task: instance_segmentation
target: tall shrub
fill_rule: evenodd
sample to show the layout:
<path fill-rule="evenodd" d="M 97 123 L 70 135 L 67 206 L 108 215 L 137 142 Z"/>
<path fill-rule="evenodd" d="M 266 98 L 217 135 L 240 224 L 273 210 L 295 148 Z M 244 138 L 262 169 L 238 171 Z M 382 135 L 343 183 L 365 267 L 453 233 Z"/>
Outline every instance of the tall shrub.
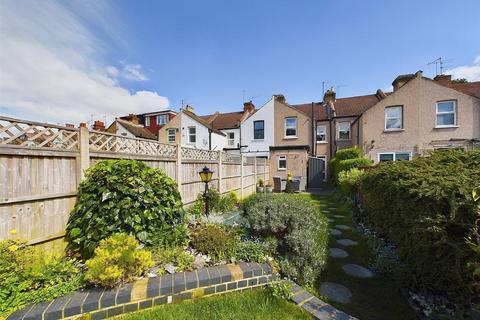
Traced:
<path fill-rule="evenodd" d="M 434 153 L 430 156 L 409 161 L 382 163 L 365 175 L 361 183 L 361 188 L 368 221 L 377 231 L 393 240 L 399 248 L 401 258 L 406 262 L 408 270 L 405 274 L 405 282 L 418 289 L 448 294 L 451 298 L 460 302 L 468 302 L 471 298 L 480 296 L 480 274 L 475 273 L 480 264 L 478 253 L 466 242 L 473 237 L 479 217 L 472 195 L 472 190 L 477 186 L 480 179 L 480 150 L 465 152 L 454 150 Z"/>
<path fill-rule="evenodd" d="M 326 262 L 326 250 L 328 238 L 328 227 L 327 220 L 311 202 L 297 195 L 289 194 L 255 194 L 243 203 L 243 214 L 247 221 L 247 228 L 255 235 L 267 239 L 272 237 L 276 239 L 276 246 L 274 250 L 279 260 L 282 273 L 305 284 L 312 284 L 318 277 Z"/>
<path fill-rule="evenodd" d="M 89 258 L 101 240 L 106 238 L 115 233 L 125 233 L 133 235 L 144 245 L 159 244 L 167 245 L 185 240 L 185 227 L 183 221 L 182 203 L 176 182 L 157 169 L 153 169 L 141 162 L 133 160 L 106 160 L 99 163 L 87 171 L 86 178 L 80 183 L 78 199 L 69 219 L 67 227 L 68 249 L 79 253 L 85 258 Z"/>
<path fill-rule="evenodd" d="M 338 183 L 338 177 L 339 173 L 343 171 L 347 171 L 353 168 L 356 168 L 369 166 L 373 163 L 368 159 L 363 157 L 361 149 L 357 147 L 352 147 L 338 150 L 335 154 L 335 157 L 330 160 L 328 164 L 330 174 L 333 179 L 334 183 Z"/>

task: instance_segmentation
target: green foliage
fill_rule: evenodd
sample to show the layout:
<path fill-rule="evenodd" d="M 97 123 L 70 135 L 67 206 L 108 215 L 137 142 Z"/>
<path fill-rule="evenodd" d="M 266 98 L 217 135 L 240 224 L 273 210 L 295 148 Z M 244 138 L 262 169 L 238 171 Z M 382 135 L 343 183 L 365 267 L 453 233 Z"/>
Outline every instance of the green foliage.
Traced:
<path fill-rule="evenodd" d="M 233 190 L 226 194 L 222 195 L 215 189 L 213 188 L 208 191 L 209 196 L 208 197 L 209 208 L 210 212 L 225 213 L 232 211 L 238 205 L 239 201 L 237 194 Z M 203 193 L 199 193 L 196 200 L 194 204 L 187 209 L 187 212 L 195 216 L 199 216 L 205 212 L 205 199 Z"/>
<path fill-rule="evenodd" d="M 294 193 L 293 182 L 291 179 L 287 179 L 284 192 L 287 193 Z"/>
<path fill-rule="evenodd" d="M 368 159 L 366 158 L 357 158 L 353 159 L 341 160 L 337 165 L 336 169 L 336 173 L 338 174 L 343 171 L 347 171 L 351 169 L 356 168 L 362 167 L 371 166 L 372 162 Z"/>
<path fill-rule="evenodd" d="M 269 288 L 273 296 L 278 297 L 276 298 L 283 299 L 288 301 L 293 298 L 293 294 L 291 290 L 292 288 L 292 283 L 287 281 L 277 281 L 279 282 L 274 282 L 270 284 L 269 284 L 268 288 Z"/>
<path fill-rule="evenodd" d="M 263 178 L 259 178 L 258 180 L 258 184 L 256 184 L 260 187 L 264 187 L 264 182 Z"/>
<path fill-rule="evenodd" d="M 465 78 L 460 78 L 458 79 L 454 79 L 450 81 L 455 84 L 460 83 L 468 83 L 468 80 Z"/>
<path fill-rule="evenodd" d="M 468 301 L 473 297 L 480 295 L 480 252 L 475 249 L 480 242 L 478 231 L 479 212 L 472 196 L 472 190 L 477 187 L 480 175 L 480 150 L 466 152 L 455 150 L 435 152 L 428 157 L 418 158 L 411 161 L 404 161 L 381 163 L 373 170 L 369 171 L 362 180 L 361 188 L 368 221 L 381 235 L 386 235 L 398 246 L 401 259 L 406 263 L 405 281 L 418 289 L 446 293 L 453 299 L 462 302 Z"/>
<path fill-rule="evenodd" d="M 357 192 L 361 179 L 365 172 L 356 168 L 352 168 L 351 170 L 345 171 L 340 172 L 338 176 L 338 184 L 342 192 L 346 195 L 351 195 Z"/>
<path fill-rule="evenodd" d="M 176 272 L 179 272 L 191 269 L 192 266 L 195 260 L 195 258 L 187 252 L 186 252 L 179 247 L 172 248 L 168 248 L 160 249 L 153 250 L 153 260 L 155 261 L 155 265 L 159 266 L 161 269 L 156 273 L 161 276 L 166 270 L 164 269 L 166 265 L 171 264 L 176 268 Z"/>
<path fill-rule="evenodd" d="M 57 255 L 47 255 L 43 252 L 37 252 L 23 241 L 13 240 L 0 241 L 0 314 L 10 312 L 20 308 L 28 304 L 33 303 L 50 300 L 76 290 L 83 285 L 83 278 L 81 272 L 76 266 L 76 262 Z"/>
<path fill-rule="evenodd" d="M 166 243 L 180 235 L 177 228 L 184 229 L 182 205 L 180 194 L 177 188 L 176 182 L 157 169 L 153 169 L 141 162 L 133 160 L 106 160 L 98 163 L 92 168 L 87 171 L 86 178 L 80 183 L 78 199 L 69 219 L 67 229 L 67 235 L 69 242 L 67 249 L 80 253 L 83 258 L 89 258 L 101 240 L 115 233 L 123 232 L 134 235 L 142 243 L 146 245 L 152 245 L 152 235 L 164 237 Z"/>
<path fill-rule="evenodd" d="M 263 263 L 267 261 L 267 256 L 265 247 L 261 244 L 253 241 L 246 241 L 240 243 L 236 251 L 235 257 L 237 261 L 256 262 Z"/>
<path fill-rule="evenodd" d="M 85 280 L 92 284 L 109 287 L 112 287 L 124 281 L 129 281 L 134 279 L 135 277 L 143 275 L 146 271 L 154 265 L 151 252 L 143 249 L 139 249 L 139 243 L 137 239 L 124 233 L 119 233 L 100 241 L 100 245 L 95 249 L 93 257 L 85 262 L 87 269 L 85 276 Z"/>
<path fill-rule="evenodd" d="M 335 155 L 335 159 L 337 159 L 339 161 L 350 159 L 362 158 L 362 152 L 360 148 L 356 147 L 351 147 L 353 148 L 346 148 L 336 151 Z"/>
<path fill-rule="evenodd" d="M 297 280 L 303 284 L 312 284 L 318 277 L 326 262 L 326 251 L 328 239 L 328 227 L 327 220 L 313 203 L 301 196 L 289 194 L 255 194 L 247 199 L 243 204 L 243 214 L 247 221 L 247 227 L 252 234 L 268 239 L 274 237 L 277 241 L 272 246 L 276 250 L 275 255 L 279 261 L 282 273 L 289 277 Z"/>
<path fill-rule="evenodd" d="M 341 149 L 336 152 L 335 157 L 330 160 L 328 164 L 330 174 L 333 179 L 335 183 L 338 183 L 338 177 L 341 171 L 347 171 L 351 169 L 361 167 L 369 166 L 373 163 L 371 161 L 363 157 L 361 149 L 357 147 Z"/>
<path fill-rule="evenodd" d="M 235 208 L 238 203 L 237 197 L 238 198 L 234 192 L 229 192 L 229 193 L 222 195 L 218 204 L 216 208 L 215 209 L 216 212 L 225 213 L 229 212 L 235 209 Z"/>
<path fill-rule="evenodd" d="M 214 261 L 225 260 L 229 260 L 230 258 L 234 257 L 238 246 L 238 242 L 234 235 L 221 225 L 213 224 L 201 224 L 192 232 L 192 243 L 193 247 L 202 253 L 210 256 Z"/>

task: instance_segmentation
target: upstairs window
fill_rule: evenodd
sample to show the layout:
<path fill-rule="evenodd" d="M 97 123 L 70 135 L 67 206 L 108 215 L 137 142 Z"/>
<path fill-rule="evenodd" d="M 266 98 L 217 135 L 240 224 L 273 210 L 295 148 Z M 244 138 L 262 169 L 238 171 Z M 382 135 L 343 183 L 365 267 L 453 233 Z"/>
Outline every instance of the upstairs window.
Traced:
<path fill-rule="evenodd" d="M 157 125 L 163 125 L 167 124 L 168 120 L 168 115 L 164 114 L 166 115 L 158 115 L 157 118 Z"/>
<path fill-rule="evenodd" d="M 254 121 L 253 124 L 254 134 L 254 138 L 255 140 L 259 140 L 264 139 L 264 121 L 262 120 L 258 120 L 260 121 Z"/>
<path fill-rule="evenodd" d="M 455 126 L 456 124 L 456 101 L 440 101 L 442 102 L 437 102 L 436 107 L 436 127 L 448 127 Z"/>
<path fill-rule="evenodd" d="M 234 132 L 228 132 L 227 135 L 228 146 L 234 146 Z"/>
<path fill-rule="evenodd" d="M 286 118 L 285 119 L 285 137 L 296 137 L 297 135 L 297 118 L 295 117 L 288 117 Z"/>
<path fill-rule="evenodd" d="M 145 118 L 145 126 L 148 127 L 150 126 L 150 118 L 151 117 L 147 116 Z"/>
<path fill-rule="evenodd" d="M 340 122 L 338 128 L 338 139 L 341 140 L 349 140 L 350 138 L 350 122 Z"/>
<path fill-rule="evenodd" d="M 317 143 L 326 142 L 326 126 L 324 125 L 317 125 L 316 130 L 316 139 Z"/>
<path fill-rule="evenodd" d="M 188 127 L 188 142 L 191 143 L 196 143 L 196 127 Z"/>
<path fill-rule="evenodd" d="M 278 170 L 282 170 L 282 171 L 287 169 L 287 161 L 286 156 L 279 156 L 278 159 Z"/>
<path fill-rule="evenodd" d="M 171 128 L 167 130 L 168 138 L 168 142 L 171 143 L 175 142 L 176 138 L 175 136 L 176 134 L 176 130 L 175 128 Z"/>
<path fill-rule="evenodd" d="M 385 130 L 398 130 L 403 129 L 403 107 L 401 106 L 394 106 L 390 107 L 386 107 L 385 110 Z"/>

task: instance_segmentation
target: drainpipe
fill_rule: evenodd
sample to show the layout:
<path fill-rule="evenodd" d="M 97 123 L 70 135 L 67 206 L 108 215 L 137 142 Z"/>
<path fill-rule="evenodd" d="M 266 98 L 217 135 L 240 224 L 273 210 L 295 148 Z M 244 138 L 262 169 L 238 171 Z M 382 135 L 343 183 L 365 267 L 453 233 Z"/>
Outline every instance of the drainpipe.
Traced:
<path fill-rule="evenodd" d="M 211 140 L 212 130 L 210 129 L 208 129 L 209 137 L 209 150 L 212 150 L 211 144 Z"/>
<path fill-rule="evenodd" d="M 359 139 L 360 130 L 359 125 L 360 125 L 359 121 L 362 115 L 359 115 L 352 123 L 351 125 L 353 126 L 354 124 L 358 122 L 357 129 L 357 146 L 361 147 L 360 146 Z"/>
<path fill-rule="evenodd" d="M 312 102 L 311 105 L 311 114 L 312 128 L 312 132 L 311 136 L 312 146 L 311 151 L 313 156 L 316 156 L 316 147 L 315 134 L 315 130 L 316 126 L 314 116 L 314 102 Z"/>

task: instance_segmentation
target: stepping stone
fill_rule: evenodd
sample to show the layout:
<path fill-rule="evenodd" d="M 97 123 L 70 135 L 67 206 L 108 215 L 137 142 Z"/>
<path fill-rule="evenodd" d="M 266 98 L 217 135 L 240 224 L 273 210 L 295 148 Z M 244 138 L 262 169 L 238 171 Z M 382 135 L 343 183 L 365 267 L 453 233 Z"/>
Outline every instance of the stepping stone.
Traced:
<path fill-rule="evenodd" d="M 347 264 L 342 267 L 342 268 L 345 273 L 351 276 L 359 278 L 370 278 L 374 276 L 374 273 L 370 270 L 362 266 L 355 264 Z"/>
<path fill-rule="evenodd" d="M 343 215 L 335 215 L 332 217 L 339 218 L 345 218 L 345 216 Z"/>
<path fill-rule="evenodd" d="M 342 285 L 330 282 L 325 282 L 321 284 L 320 289 L 320 294 L 327 297 L 332 300 L 339 303 L 346 304 L 350 302 L 352 295 L 351 291 L 346 287 Z"/>
<path fill-rule="evenodd" d="M 340 235 L 343 233 L 339 230 L 333 229 L 330 229 L 330 234 L 334 236 Z"/>
<path fill-rule="evenodd" d="M 351 246 L 358 245 L 358 242 L 356 241 L 350 240 L 352 239 L 339 239 L 341 240 L 337 240 L 337 243 L 341 244 L 339 245 L 347 246 Z"/>
<path fill-rule="evenodd" d="M 329 217 L 328 221 L 329 223 L 333 223 L 336 221 L 334 219 L 330 219 Z"/>
<path fill-rule="evenodd" d="M 348 257 L 348 253 L 344 250 L 339 248 L 329 248 L 329 255 L 334 258 L 344 258 Z"/>
<path fill-rule="evenodd" d="M 337 229 L 344 230 L 350 230 L 353 229 L 349 226 L 345 225 L 335 225 L 336 230 Z"/>

